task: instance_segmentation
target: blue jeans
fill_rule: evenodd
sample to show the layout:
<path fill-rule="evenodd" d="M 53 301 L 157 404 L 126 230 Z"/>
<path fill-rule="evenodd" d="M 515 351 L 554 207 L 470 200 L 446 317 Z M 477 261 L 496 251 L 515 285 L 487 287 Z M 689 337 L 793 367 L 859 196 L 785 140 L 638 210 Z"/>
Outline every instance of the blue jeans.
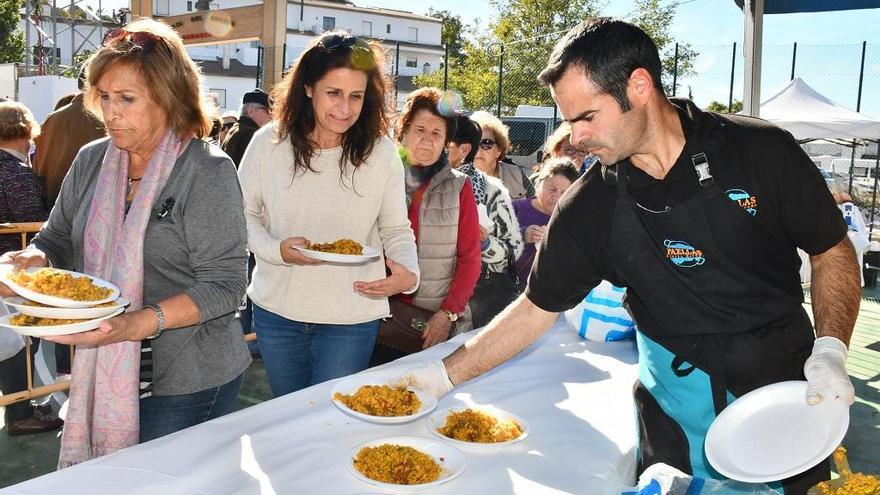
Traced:
<path fill-rule="evenodd" d="M 158 396 L 154 395 L 140 400 L 140 444 L 164 436 L 224 415 L 231 412 L 242 383 L 243 373 L 224 385 L 189 394 L 165 396 Z"/>
<path fill-rule="evenodd" d="M 306 323 L 290 320 L 255 305 L 253 309 L 253 327 L 258 336 L 262 356 L 271 389 L 275 397 L 302 389 L 315 384 L 361 371 L 367 368 L 377 338 L 380 319 L 363 323 L 343 325 Z"/>

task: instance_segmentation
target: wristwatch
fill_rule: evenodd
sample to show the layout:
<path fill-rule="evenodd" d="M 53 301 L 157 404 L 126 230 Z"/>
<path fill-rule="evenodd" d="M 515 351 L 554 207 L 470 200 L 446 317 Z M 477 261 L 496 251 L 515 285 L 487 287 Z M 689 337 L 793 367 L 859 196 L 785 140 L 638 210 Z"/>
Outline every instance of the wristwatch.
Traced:
<path fill-rule="evenodd" d="M 165 329 L 165 316 L 163 311 L 160 306 L 151 304 L 147 304 L 142 307 L 145 308 L 152 309 L 155 313 L 157 317 L 158 323 L 157 329 L 156 333 L 151 336 L 147 337 L 147 340 L 152 340 L 158 338 L 162 334 Z"/>
<path fill-rule="evenodd" d="M 441 309 L 449 320 L 449 321 L 454 323 L 455 322 L 459 319 L 459 315 L 450 311 L 445 309 Z"/>

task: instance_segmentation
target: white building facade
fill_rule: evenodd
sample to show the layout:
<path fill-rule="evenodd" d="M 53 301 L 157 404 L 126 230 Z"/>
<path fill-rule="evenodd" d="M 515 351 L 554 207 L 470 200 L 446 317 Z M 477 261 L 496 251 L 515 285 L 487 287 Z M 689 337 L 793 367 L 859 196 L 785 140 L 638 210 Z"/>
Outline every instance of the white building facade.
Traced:
<path fill-rule="evenodd" d="M 287 29 L 285 55 L 285 68 L 289 66 L 315 36 L 327 31 L 339 29 L 379 43 L 385 49 L 388 63 L 387 74 L 398 76 L 398 107 L 412 86 L 412 77 L 442 68 L 444 52 L 441 39 L 442 20 L 402 11 L 357 6 L 351 2 L 340 0 L 290 0 L 287 9 Z M 201 62 L 205 76 L 205 89 L 214 95 L 222 111 L 238 110 L 243 94 L 256 86 L 260 52 L 258 42 L 253 42 L 188 47 L 188 51 L 193 59 Z M 69 23 L 60 20 L 57 27 L 52 25 L 51 16 L 46 15 L 40 25 L 41 33 L 32 24 L 28 24 L 32 52 L 38 52 L 38 40 L 42 38 L 42 51 L 57 56 L 59 65 L 70 66 L 73 51 L 94 50 L 100 43 L 104 33 L 113 26 L 109 23 L 89 21 L 77 23 L 72 37 Z M 196 0 L 153 0 L 154 15 L 158 17 L 178 15 L 196 11 L 197 7 L 205 6 Z M 216 0 L 206 4 L 211 10 L 239 7 L 261 3 L 247 0 Z M 20 27 L 25 28 L 24 19 Z"/>

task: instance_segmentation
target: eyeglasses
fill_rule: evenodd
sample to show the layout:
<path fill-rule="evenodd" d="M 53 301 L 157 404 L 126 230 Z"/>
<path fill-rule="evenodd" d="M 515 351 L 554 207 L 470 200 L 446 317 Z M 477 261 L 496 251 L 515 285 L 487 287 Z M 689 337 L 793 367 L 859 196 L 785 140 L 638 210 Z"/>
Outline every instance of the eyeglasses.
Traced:
<path fill-rule="evenodd" d="M 482 139 L 479 144 L 479 147 L 484 150 L 489 150 L 493 148 L 496 144 L 496 142 L 490 139 Z"/>
<path fill-rule="evenodd" d="M 113 46 L 124 43 L 128 43 L 133 47 L 137 47 L 146 52 L 153 50 L 158 43 L 162 41 L 160 37 L 148 32 L 130 32 L 122 28 L 115 28 L 106 33 L 102 41 L 102 46 Z"/>
<path fill-rule="evenodd" d="M 225 129 L 230 129 L 234 124 L 234 122 L 227 122 L 222 124 L 222 128 Z"/>

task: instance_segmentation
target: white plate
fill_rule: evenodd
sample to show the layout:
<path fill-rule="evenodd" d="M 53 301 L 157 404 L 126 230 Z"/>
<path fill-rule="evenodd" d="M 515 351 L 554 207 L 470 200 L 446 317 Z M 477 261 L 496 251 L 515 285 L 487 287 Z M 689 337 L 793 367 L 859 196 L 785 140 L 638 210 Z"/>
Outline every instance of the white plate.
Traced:
<path fill-rule="evenodd" d="M 363 246 L 363 255 L 351 255 L 332 253 L 310 250 L 300 246 L 291 246 L 299 251 L 305 256 L 312 259 L 329 262 L 347 264 L 357 264 L 369 261 L 379 257 L 379 252 L 374 248 L 367 246 Z"/>
<path fill-rule="evenodd" d="M 362 481 L 393 492 L 406 491 L 418 491 L 428 489 L 450 481 L 461 475 L 465 471 L 466 464 L 464 454 L 453 446 L 439 440 L 420 437 L 402 436 L 380 438 L 364 442 L 353 449 L 348 466 L 353 475 Z M 388 444 L 408 446 L 416 449 L 434 458 L 443 470 L 438 480 L 428 483 L 409 485 L 392 484 L 370 479 L 361 474 L 354 466 L 354 458 L 362 448 L 379 446 L 384 444 Z"/>
<path fill-rule="evenodd" d="M 728 406 L 714 421 L 708 431 L 705 443 L 707 459 L 718 472 L 732 479 L 753 483 L 762 483 L 779 480 L 804 472 L 829 456 L 844 438 L 849 424 L 849 407 L 845 402 L 827 398 L 817 405 L 811 406 L 806 403 L 807 381 L 788 381 L 769 385 L 747 393 Z"/>
<path fill-rule="evenodd" d="M 525 439 L 529 433 L 529 428 L 526 422 L 520 417 L 505 411 L 492 407 L 474 407 L 469 409 L 476 410 L 492 416 L 502 421 L 507 421 L 511 420 L 515 421 L 519 424 L 523 431 L 521 435 L 515 439 L 503 442 L 491 443 L 482 443 L 461 441 L 448 437 L 437 431 L 446 424 L 446 420 L 449 414 L 453 412 L 459 412 L 469 408 L 465 407 L 456 407 L 436 411 L 428 417 L 426 427 L 435 435 L 439 438 L 460 447 L 478 450 L 494 450 L 499 448 L 517 443 Z"/>
<path fill-rule="evenodd" d="M 8 328 L 22 335 L 38 337 L 64 335 L 73 334 L 96 329 L 99 325 L 101 321 L 108 319 L 124 311 L 125 307 L 117 307 L 113 313 L 99 318 L 92 319 L 70 324 L 49 326 L 16 326 L 9 323 L 10 319 L 19 313 L 8 314 L 0 317 L 0 327 Z"/>
<path fill-rule="evenodd" d="M 28 299 L 50 306 L 65 308 L 86 308 L 116 300 L 120 296 L 120 291 L 114 284 L 90 275 L 72 271 L 52 268 L 59 272 L 69 273 L 76 277 L 83 276 L 87 276 L 92 280 L 95 285 L 111 289 L 111 294 L 102 299 L 93 301 L 77 301 L 70 299 L 42 294 L 21 286 L 8 279 L 7 276 L 11 270 L 11 265 L 3 264 L 6 269 L 0 268 L 0 281 L 9 287 L 19 295 Z M 41 267 L 33 267 L 26 270 L 28 272 L 34 272 L 43 268 Z"/>
<path fill-rule="evenodd" d="M 362 385 L 384 385 L 388 384 L 374 377 L 373 378 L 362 376 L 354 376 L 338 381 L 332 388 L 330 395 L 332 401 L 341 411 L 364 421 L 382 424 L 398 424 L 413 421 L 429 413 L 436 408 L 437 402 L 434 397 L 420 390 L 409 387 L 409 390 L 415 392 L 421 403 L 421 407 L 415 414 L 404 416 L 393 416 L 389 417 L 379 416 L 373 416 L 359 412 L 349 408 L 339 401 L 332 399 L 337 392 L 346 395 L 353 395 Z"/>
<path fill-rule="evenodd" d="M 121 297 L 114 301 L 116 304 L 112 306 L 84 308 L 65 308 L 32 306 L 25 304 L 28 300 L 20 296 L 6 297 L 3 301 L 6 306 L 10 308 L 10 312 L 16 311 L 26 315 L 43 318 L 72 319 L 90 319 L 99 318 L 115 312 L 121 307 L 125 307 L 129 305 L 129 301 Z"/>

